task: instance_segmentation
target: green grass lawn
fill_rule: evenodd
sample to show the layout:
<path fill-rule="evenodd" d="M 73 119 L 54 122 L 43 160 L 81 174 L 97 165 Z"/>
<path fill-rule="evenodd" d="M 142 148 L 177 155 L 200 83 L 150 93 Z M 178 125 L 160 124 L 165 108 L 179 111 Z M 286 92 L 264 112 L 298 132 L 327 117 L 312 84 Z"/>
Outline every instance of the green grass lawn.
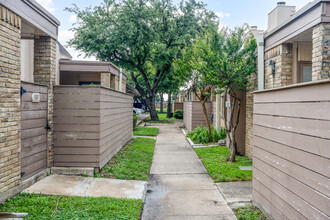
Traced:
<path fill-rule="evenodd" d="M 253 205 L 247 205 L 249 206 L 245 206 L 234 209 L 235 214 L 238 220 L 267 220 L 266 216 L 255 206 Z"/>
<path fill-rule="evenodd" d="M 166 113 L 167 112 L 167 108 L 163 108 L 163 113 Z M 157 113 L 160 113 L 160 109 L 156 109 Z"/>
<path fill-rule="evenodd" d="M 198 156 L 201 160 L 212 178 L 213 178 L 214 182 L 218 182 L 241 181 L 245 181 L 252 180 L 252 170 L 241 170 L 237 167 L 242 166 L 252 166 L 252 160 L 244 156 L 236 156 L 236 161 L 233 163 L 228 163 L 227 160 L 230 154 L 230 150 L 226 147 L 212 147 L 208 148 L 198 148 L 194 149 Z"/>
<path fill-rule="evenodd" d="M 133 132 L 134 135 L 139 136 L 157 136 L 158 132 L 159 132 L 159 128 L 149 127 L 136 127 Z"/>
<path fill-rule="evenodd" d="M 96 173 L 94 177 L 104 177 L 121 179 L 132 180 L 142 180 L 147 181 L 152 161 L 155 143 L 156 142 L 154 139 L 138 137 L 133 139 L 130 143 L 122 148 L 109 162 L 102 168 L 100 173 Z"/>
<path fill-rule="evenodd" d="M 165 113 L 164 114 L 158 113 L 158 116 L 160 121 L 151 121 L 150 117 L 146 118 L 144 121 L 150 123 L 161 123 L 170 124 L 174 123 L 175 120 L 183 120 L 181 119 L 177 119 L 173 117 L 169 119 L 170 118 L 165 117 L 168 115 Z"/>
<path fill-rule="evenodd" d="M 72 197 L 64 196 L 60 198 L 57 211 L 51 218 L 51 216 L 56 207 L 58 196 L 52 196 L 29 194 L 24 193 L 10 199 L 1 205 L 0 212 L 6 212 L 29 213 L 24 219 L 139 219 L 143 205 L 143 201 L 139 199 L 124 199 L 100 197 L 96 198 L 88 197 Z"/>

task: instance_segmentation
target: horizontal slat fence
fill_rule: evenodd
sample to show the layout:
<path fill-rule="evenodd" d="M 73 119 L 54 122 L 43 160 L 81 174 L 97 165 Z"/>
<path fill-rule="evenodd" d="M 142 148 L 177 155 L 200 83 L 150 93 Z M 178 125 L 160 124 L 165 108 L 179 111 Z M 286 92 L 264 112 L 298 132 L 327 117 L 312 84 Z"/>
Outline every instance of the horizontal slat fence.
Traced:
<path fill-rule="evenodd" d="M 330 81 L 310 83 L 267 91 L 254 93 L 254 121 L 253 174 L 253 199 L 267 213 L 275 219 L 329 219 L 330 215 L 329 205 L 330 201 L 330 119 Z"/>
<path fill-rule="evenodd" d="M 206 126 L 206 124 L 204 114 L 203 112 L 201 103 L 198 101 L 190 101 L 188 102 L 184 102 L 184 124 L 188 131 L 191 131 L 197 127 L 202 125 Z M 205 103 L 208 115 L 209 120 L 211 116 L 213 114 L 213 110 L 212 103 L 211 101 Z"/>
<path fill-rule="evenodd" d="M 21 95 L 21 164 L 22 180 L 25 180 L 43 170 L 47 168 L 47 131 L 45 128 L 47 124 L 47 113 L 48 105 L 47 101 L 48 91 L 48 87 L 42 85 L 24 82 L 21 82 L 21 86 L 26 92 Z M 40 102 L 32 102 L 32 93 L 40 93 Z"/>
<path fill-rule="evenodd" d="M 175 102 L 173 103 L 173 107 L 172 111 L 174 112 L 178 110 L 183 110 L 183 102 Z"/>
<path fill-rule="evenodd" d="M 130 95 L 101 87 L 69 86 L 54 86 L 54 166 L 63 167 L 86 167 L 101 168 L 112 158 L 114 154 L 132 138 L 133 120 L 132 111 L 133 113 L 133 99 Z"/>

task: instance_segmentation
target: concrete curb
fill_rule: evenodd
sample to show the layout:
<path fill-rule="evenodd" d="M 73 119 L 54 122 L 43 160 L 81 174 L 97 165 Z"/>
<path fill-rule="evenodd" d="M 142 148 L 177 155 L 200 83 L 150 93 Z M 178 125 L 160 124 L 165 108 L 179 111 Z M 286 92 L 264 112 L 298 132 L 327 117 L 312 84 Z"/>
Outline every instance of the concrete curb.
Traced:
<path fill-rule="evenodd" d="M 187 136 L 188 133 L 187 132 L 185 129 L 181 129 L 183 133 L 185 136 L 185 137 L 193 149 L 194 148 L 202 148 L 217 147 L 222 147 L 224 146 L 214 145 L 209 145 L 197 144 L 193 143 L 193 141 L 188 137 Z"/>

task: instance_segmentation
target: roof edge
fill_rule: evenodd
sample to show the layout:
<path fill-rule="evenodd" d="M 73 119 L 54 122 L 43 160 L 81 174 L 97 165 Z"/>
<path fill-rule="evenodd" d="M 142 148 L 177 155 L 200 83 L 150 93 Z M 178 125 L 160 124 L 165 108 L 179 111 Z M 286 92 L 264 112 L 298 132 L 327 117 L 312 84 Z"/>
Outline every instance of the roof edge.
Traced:
<path fill-rule="evenodd" d="M 330 0 L 316 0 L 314 1 L 309 3 L 299 10 L 289 19 L 284 22 L 279 26 L 272 30 L 268 33 L 265 33 L 265 38 L 267 38 L 274 34 L 280 30 L 284 28 L 288 25 L 306 14 L 310 11 L 317 7 L 322 3 L 330 3 Z"/>

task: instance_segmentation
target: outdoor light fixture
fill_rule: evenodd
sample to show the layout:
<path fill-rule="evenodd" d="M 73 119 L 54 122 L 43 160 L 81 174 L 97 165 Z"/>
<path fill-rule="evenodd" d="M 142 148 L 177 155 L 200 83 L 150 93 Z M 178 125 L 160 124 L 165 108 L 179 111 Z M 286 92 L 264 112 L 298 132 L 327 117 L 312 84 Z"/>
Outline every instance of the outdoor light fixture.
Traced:
<path fill-rule="evenodd" d="M 272 74 L 275 74 L 275 64 L 274 60 L 269 60 L 268 63 L 268 65 L 272 67 Z"/>

